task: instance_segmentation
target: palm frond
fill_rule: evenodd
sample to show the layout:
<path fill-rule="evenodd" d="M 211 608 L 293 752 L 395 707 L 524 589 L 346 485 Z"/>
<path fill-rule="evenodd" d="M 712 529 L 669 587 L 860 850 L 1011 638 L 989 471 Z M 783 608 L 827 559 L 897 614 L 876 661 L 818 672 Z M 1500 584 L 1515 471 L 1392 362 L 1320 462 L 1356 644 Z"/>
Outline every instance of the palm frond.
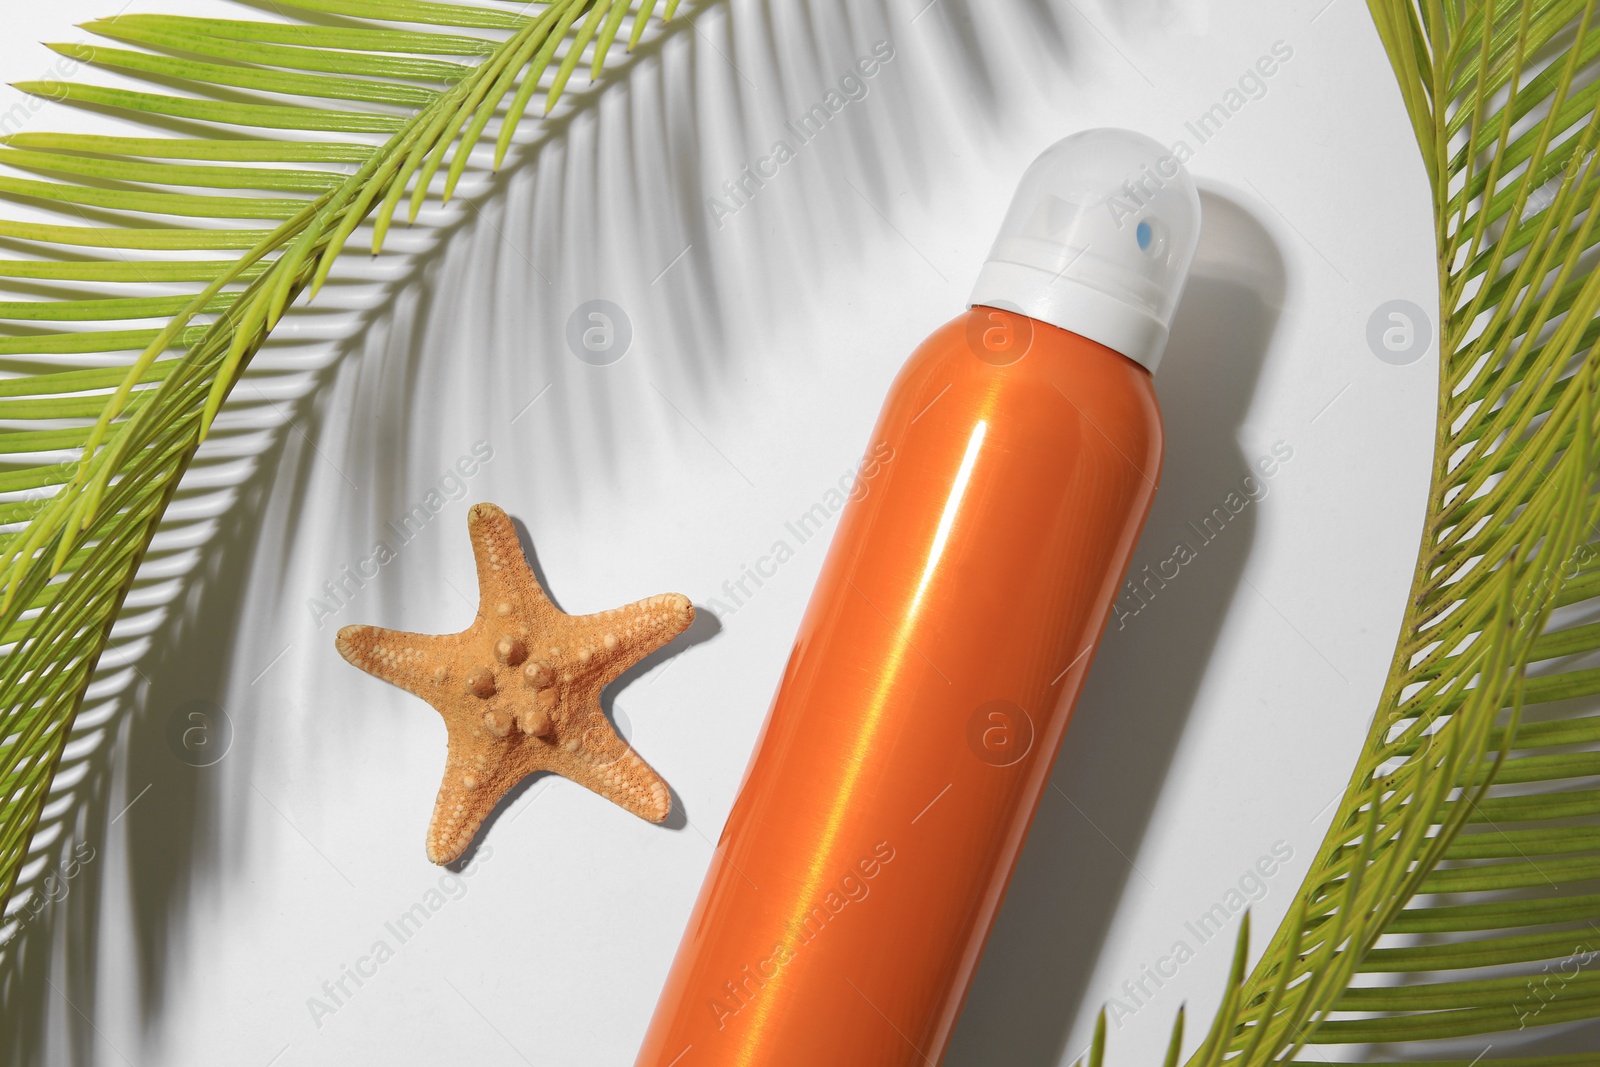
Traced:
<path fill-rule="evenodd" d="M 105 111 L 150 127 L 145 137 L 15 132 L 0 137 L 0 197 L 17 206 L 17 221 L 0 220 L 1 287 L 10 291 L 0 309 L 0 903 L 16 886 L 75 715 L 136 570 L 179 481 L 244 367 L 292 303 L 326 283 L 335 259 L 363 225 L 377 254 L 403 197 L 412 222 L 435 186 L 448 201 L 484 136 L 494 135 L 494 166 L 503 162 L 527 106 L 541 93 L 548 114 L 584 58 L 596 77 L 630 14 L 630 48 L 657 12 L 655 0 L 568 0 L 502 5 L 389 0 L 293 0 L 280 22 L 126 14 L 84 26 L 101 43 L 52 45 L 66 60 L 117 82 L 42 80 L 18 84 L 23 91 L 60 104 Z"/>
<path fill-rule="evenodd" d="M 1435 461 L 1423 539 L 1400 637 L 1379 707 L 1335 819 L 1290 910 L 1247 978 L 1233 984 L 1191 1065 L 1286 1063 L 1310 1043 L 1417 1043 L 1410 1055 L 1431 1055 L 1429 1043 L 1600 1018 L 1600 726 L 1591 698 L 1600 693 L 1600 573 L 1596 338 L 1600 337 L 1599 202 L 1600 36 L 1595 0 L 1368 0 L 1419 141 L 1434 201 L 1441 295 L 1441 360 Z M 1584 1055 L 1480 1061 L 1549 1066 L 1596 1062 Z"/>

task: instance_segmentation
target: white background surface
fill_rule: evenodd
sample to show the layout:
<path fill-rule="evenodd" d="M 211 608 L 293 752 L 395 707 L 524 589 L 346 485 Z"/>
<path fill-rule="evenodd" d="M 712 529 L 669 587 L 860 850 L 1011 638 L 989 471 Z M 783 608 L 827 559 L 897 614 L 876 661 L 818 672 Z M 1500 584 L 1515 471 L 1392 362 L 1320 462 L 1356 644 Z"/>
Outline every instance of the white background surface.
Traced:
<path fill-rule="evenodd" d="M 34 1063 L 476 1064 L 630 1065 L 826 547 L 813 539 L 749 600 L 696 627 L 693 643 L 614 694 L 637 749 L 673 784 L 687 817 L 681 829 L 650 826 L 561 779 L 537 781 L 494 821 L 465 888 L 331 1015 L 309 1005 L 441 879 L 421 849 L 445 748 L 442 722 L 423 703 L 352 670 L 333 651 L 332 632 L 349 621 L 439 632 L 464 626 L 476 605 L 465 508 L 493 499 L 525 524 L 553 593 L 568 612 L 592 611 L 673 589 L 706 608 L 854 463 L 896 367 L 933 328 L 959 312 L 1021 170 L 1041 148 L 1077 128 L 1119 124 L 1190 144 L 1209 229 L 1158 383 L 1168 426 L 1168 470 L 1134 567 L 1158 560 L 1279 441 L 1294 449 L 1261 500 L 1101 651 L 946 1063 L 958 1067 L 1065 1064 L 1086 1045 L 1099 1004 L 1120 996 L 1111 1063 L 1157 1062 L 1178 1004 L 1188 1001 L 1192 1048 L 1218 999 L 1235 929 L 1202 946 L 1185 929 L 1278 842 L 1294 852 L 1255 907 L 1260 939 L 1280 920 L 1349 772 L 1387 667 L 1419 534 L 1431 443 L 1436 353 L 1401 368 L 1378 361 L 1363 339 L 1371 311 L 1395 297 L 1434 306 L 1431 230 L 1423 173 L 1382 48 L 1358 0 L 1280 3 L 838 0 L 766 5 L 709 4 L 603 84 L 498 181 L 483 180 L 439 251 L 379 262 L 388 286 L 348 288 L 349 312 L 292 318 L 239 395 L 232 419 L 264 431 L 220 438 L 208 519 L 148 633 L 108 658 L 82 803 L 97 858 L 34 936 L 51 962 L 31 969 Z M 896 55 L 817 140 L 720 228 L 705 203 L 882 39 Z M 481 440 L 495 459 L 337 615 L 319 628 L 309 604 Z M 55 60 L 33 41 L 85 38 L 71 23 L 113 13 L 117 0 L 9 6 L 0 69 L 6 82 L 41 75 Z M 626 308 L 635 336 L 626 358 L 604 369 L 579 363 L 563 342 L 568 314 L 594 297 Z M 222 706 L 236 729 L 227 758 L 198 772 L 175 759 L 164 738 L 173 711 L 195 699 Z M 1186 128 L 1280 40 L 1294 57 L 1204 146 Z M 1148 1001 L 1122 990 L 1182 938 L 1196 957 Z M 111 119 L 50 108 L 35 128 L 110 128 Z M 236 5 L 172 0 L 131 10 L 238 12 Z"/>

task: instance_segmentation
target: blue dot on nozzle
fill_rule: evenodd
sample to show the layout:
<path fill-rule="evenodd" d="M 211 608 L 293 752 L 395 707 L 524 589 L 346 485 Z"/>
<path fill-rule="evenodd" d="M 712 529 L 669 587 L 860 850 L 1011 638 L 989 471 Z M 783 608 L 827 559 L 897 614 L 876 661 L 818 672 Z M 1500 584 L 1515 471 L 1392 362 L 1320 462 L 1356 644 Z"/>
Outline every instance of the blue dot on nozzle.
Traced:
<path fill-rule="evenodd" d="M 1137 226 L 1136 231 L 1136 240 L 1140 249 L 1144 250 L 1148 249 L 1151 243 L 1153 235 L 1152 229 L 1149 223 L 1145 221 L 1141 221 Z"/>

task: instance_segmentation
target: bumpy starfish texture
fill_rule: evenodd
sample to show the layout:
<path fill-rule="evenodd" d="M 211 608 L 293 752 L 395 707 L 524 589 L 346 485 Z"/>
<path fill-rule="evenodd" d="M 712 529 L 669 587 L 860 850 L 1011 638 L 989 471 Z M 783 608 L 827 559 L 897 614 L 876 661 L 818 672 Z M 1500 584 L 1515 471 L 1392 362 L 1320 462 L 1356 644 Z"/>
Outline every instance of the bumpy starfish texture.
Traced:
<path fill-rule="evenodd" d="M 650 822 L 663 822 L 671 808 L 667 784 L 614 731 L 598 704 L 602 689 L 626 670 L 688 628 L 695 614 L 688 598 L 677 594 L 658 595 L 634 604 L 588 616 L 566 616 L 550 600 L 528 565 L 507 513 L 492 504 L 477 504 L 469 510 L 468 525 L 477 565 L 481 604 L 472 626 L 458 634 L 431 636 L 357 625 L 339 630 L 336 648 L 350 664 L 425 699 L 444 717 L 448 734 L 447 764 L 425 844 L 429 860 L 442 865 L 460 857 L 495 804 L 526 775 L 543 769 L 569 778 Z"/>

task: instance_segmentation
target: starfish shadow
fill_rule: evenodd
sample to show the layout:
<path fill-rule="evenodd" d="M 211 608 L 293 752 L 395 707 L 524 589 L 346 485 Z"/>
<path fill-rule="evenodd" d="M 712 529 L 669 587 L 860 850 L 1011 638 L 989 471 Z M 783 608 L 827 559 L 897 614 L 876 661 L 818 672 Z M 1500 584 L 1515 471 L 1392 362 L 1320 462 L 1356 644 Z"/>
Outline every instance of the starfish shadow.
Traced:
<path fill-rule="evenodd" d="M 447 870 L 459 874 L 473 863 L 482 845 L 488 838 L 494 825 L 528 793 L 539 786 L 541 795 L 547 782 L 563 777 L 552 771 L 537 771 L 526 776 L 503 795 L 485 818 L 467 848 L 455 859 L 444 865 Z M 667 786 L 671 799 L 669 813 L 660 825 L 669 830 L 680 831 L 688 826 L 685 803 L 677 790 L 668 781 Z M 519 812 L 511 816 L 512 822 L 523 813 Z"/>
<path fill-rule="evenodd" d="M 651 653 L 622 673 L 617 680 L 601 696 L 602 709 L 610 716 L 616 693 L 659 668 L 665 671 L 664 665 L 688 653 L 692 648 L 717 636 L 724 628 L 713 612 L 705 609 L 697 609 L 693 620 L 688 628 L 665 646 Z"/>
<path fill-rule="evenodd" d="M 700 644 L 710 640 L 722 631 L 722 625 L 713 612 L 700 608 L 687 629 L 667 644 L 646 656 L 622 673 L 606 690 L 601 699 L 602 707 L 608 716 L 614 719 L 613 707 L 615 694 L 641 678 Z M 551 590 L 551 586 L 534 547 L 531 534 L 525 522 L 513 515 L 511 519 L 528 565 L 552 602 L 562 611 L 567 610 Z"/>
<path fill-rule="evenodd" d="M 467 848 L 455 859 L 444 865 L 447 870 L 459 874 L 473 863 L 481 846 L 488 837 L 492 826 L 525 795 L 536 786 L 542 786 L 548 779 L 561 777 L 550 771 L 537 771 L 526 776 L 502 796 L 485 818 Z M 521 812 L 511 817 L 514 821 Z"/>

